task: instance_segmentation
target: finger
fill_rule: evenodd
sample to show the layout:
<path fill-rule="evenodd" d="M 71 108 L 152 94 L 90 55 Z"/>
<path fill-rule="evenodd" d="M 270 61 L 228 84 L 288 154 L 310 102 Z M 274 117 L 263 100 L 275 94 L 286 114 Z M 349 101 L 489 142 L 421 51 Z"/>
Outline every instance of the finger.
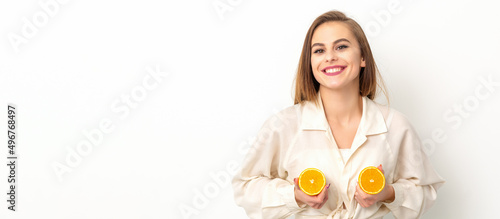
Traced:
<path fill-rule="evenodd" d="M 364 207 L 364 204 L 363 203 L 358 196 L 356 197 L 355 198 L 355 199 L 361 207 Z"/>
<path fill-rule="evenodd" d="M 382 164 L 381 164 L 377 167 L 384 175 L 385 173 L 382 167 Z"/>
<path fill-rule="evenodd" d="M 365 203 L 361 203 L 361 206 L 364 208 L 368 207 Z"/>
<path fill-rule="evenodd" d="M 363 208 L 367 206 L 366 205 L 364 201 L 361 197 L 358 196 L 357 201 Z"/>
<path fill-rule="evenodd" d="M 323 203 L 319 205 L 318 209 L 321 209 L 324 205 L 326 203 Z"/>
<path fill-rule="evenodd" d="M 360 187 L 358 183 L 356 183 L 356 192 L 359 194 L 357 195 L 363 194 L 360 192 L 363 192 Z"/>
<path fill-rule="evenodd" d="M 323 203 L 318 203 L 317 205 L 317 209 L 318 209 L 322 208 L 325 203 L 326 202 L 321 202 Z"/>
<path fill-rule="evenodd" d="M 322 207 L 323 203 L 322 202 L 318 202 L 316 205 L 317 209 L 320 209 Z"/>
<path fill-rule="evenodd" d="M 322 201 L 324 198 L 326 193 L 327 195 L 328 191 L 328 190 L 330 186 L 330 184 L 328 184 L 328 185 L 324 187 L 320 194 L 318 195 Z"/>
<path fill-rule="evenodd" d="M 319 209 L 319 206 L 321 206 L 317 203 L 315 203 L 310 206 L 315 209 Z"/>
<path fill-rule="evenodd" d="M 320 204 L 322 207 L 328 200 L 328 194 L 327 193 L 321 201 Z"/>
<path fill-rule="evenodd" d="M 326 192 L 325 195 L 324 201 L 325 203 L 328 199 L 328 195 L 329 197 L 328 192 Z"/>
<path fill-rule="evenodd" d="M 328 187 L 324 187 L 322 191 L 318 194 L 314 196 L 312 196 L 314 199 L 316 203 L 322 203 L 325 197 L 325 195 L 327 190 L 326 188 Z"/>
<path fill-rule="evenodd" d="M 300 189 L 299 185 L 298 184 L 298 178 L 294 178 L 294 183 L 296 188 L 299 189 Z"/>

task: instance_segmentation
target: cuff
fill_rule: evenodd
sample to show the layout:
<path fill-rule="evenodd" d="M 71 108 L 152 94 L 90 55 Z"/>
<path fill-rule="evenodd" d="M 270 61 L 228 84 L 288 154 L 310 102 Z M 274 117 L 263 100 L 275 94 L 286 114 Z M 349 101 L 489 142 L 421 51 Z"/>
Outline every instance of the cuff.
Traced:
<path fill-rule="evenodd" d="M 307 206 L 308 205 L 304 204 L 300 206 L 297 204 L 294 191 L 295 185 L 289 185 L 281 187 L 279 193 L 281 193 L 282 199 L 288 209 L 293 210 L 291 211 L 297 210 L 301 210 Z"/>
<path fill-rule="evenodd" d="M 388 207 L 391 211 L 401 206 L 404 199 L 404 189 L 401 184 L 395 183 L 396 184 L 392 184 L 395 194 L 395 198 L 393 202 L 388 203 L 384 202 L 384 205 Z"/>

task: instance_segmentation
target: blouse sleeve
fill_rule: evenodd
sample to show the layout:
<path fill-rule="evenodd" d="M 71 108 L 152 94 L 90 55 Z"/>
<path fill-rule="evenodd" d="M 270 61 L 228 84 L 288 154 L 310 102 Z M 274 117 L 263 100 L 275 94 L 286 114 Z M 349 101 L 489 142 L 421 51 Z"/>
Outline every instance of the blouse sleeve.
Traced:
<path fill-rule="evenodd" d="M 290 129 L 286 124 L 282 124 L 276 116 L 269 119 L 264 125 L 260 131 L 254 143 L 247 154 L 240 171 L 235 176 L 232 183 L 236 204 L 244 208 L 247 214 L 251 218 L 285 218 L 303 210 L 305 206 L 298 206 L 295 200 L 294 189 L 294 183 L 286 180 L 287 173 L 281 166 L 284 155 L 284 148 L 293 136 L 284 129 Z"/>
<path fill-rule="evenodd" d="M 397 163 L 394 170 L 393 185 L 395 193 L 395 201 L 385 204 L 392 212 L 395 218 L 401 218 L 408 219 L 421 217 L 434 203 L 437 196 L 437 189 L 445 182 L 433 168 L 430 161 L 427 156 L 422 147 L 421 141 L 411 125 L 403 115 L 395 115 L 398 119 L 394 118 L 391 129 L 401 133 L 391 137 L 391 144 L 399 145 L 397 156 Z"/>

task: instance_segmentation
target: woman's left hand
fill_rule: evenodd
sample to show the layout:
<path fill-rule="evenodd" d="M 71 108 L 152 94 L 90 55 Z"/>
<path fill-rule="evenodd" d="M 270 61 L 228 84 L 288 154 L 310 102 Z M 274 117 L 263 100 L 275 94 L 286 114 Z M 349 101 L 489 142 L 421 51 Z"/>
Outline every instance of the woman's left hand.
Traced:
<path fill-rule="evenodd" d="M 369 207 L 379 201 L 391 202 L 394 200 L 395 196 L 394 188 L 386 183 L 385 186 L 381 192 L 377 194 L 372 195 L 366 193 L 360 188 L 358 183 L 356 183 L 356 193 L 355 191 L 354 197 L 359 204 L 364 208 Z M 379 165 L 377 169 L 381 170 L 383 174 L 384 172 L 382 168 L 382 165 Z"/>

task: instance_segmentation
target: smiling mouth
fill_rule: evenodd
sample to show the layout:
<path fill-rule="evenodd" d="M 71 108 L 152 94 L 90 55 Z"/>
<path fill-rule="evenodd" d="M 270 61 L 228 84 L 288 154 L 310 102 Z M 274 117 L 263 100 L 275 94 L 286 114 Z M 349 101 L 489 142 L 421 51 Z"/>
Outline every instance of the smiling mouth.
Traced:
<path fill-rule="evenodd" d="M 345 66 L 341 66 L 335 65 L 337 66 L 330 66 L 323 69 L 322 72 L 330 76 L 339 74 L 347 67 Z"/>

